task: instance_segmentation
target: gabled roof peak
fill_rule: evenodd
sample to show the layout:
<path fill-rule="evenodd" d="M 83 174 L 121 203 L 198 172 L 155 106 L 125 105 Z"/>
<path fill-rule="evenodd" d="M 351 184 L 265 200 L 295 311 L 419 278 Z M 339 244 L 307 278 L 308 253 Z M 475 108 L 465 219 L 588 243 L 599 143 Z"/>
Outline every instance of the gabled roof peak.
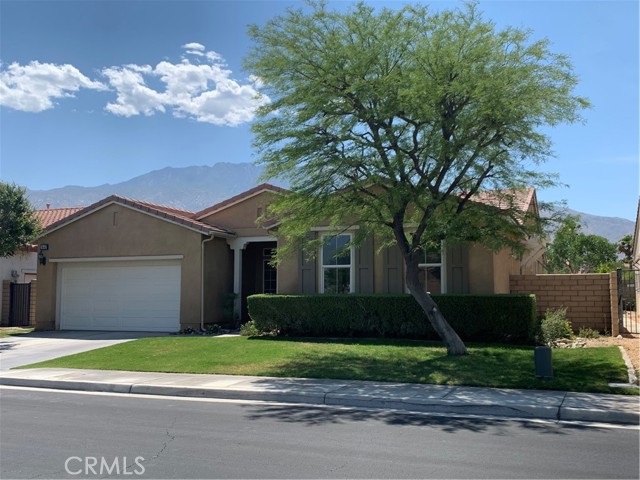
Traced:
<path fill-rule="evenodd" d="M 269 191 L 275 193 L 283 193 L 288 192 L 288 190 L 269 183 L 262 183 L 252 188 L 223 201 L 222 201 L 200 211 L 194 214 L 194 218 L 200 220 L 205 217 L 248 199 L 265 191 Z"/>

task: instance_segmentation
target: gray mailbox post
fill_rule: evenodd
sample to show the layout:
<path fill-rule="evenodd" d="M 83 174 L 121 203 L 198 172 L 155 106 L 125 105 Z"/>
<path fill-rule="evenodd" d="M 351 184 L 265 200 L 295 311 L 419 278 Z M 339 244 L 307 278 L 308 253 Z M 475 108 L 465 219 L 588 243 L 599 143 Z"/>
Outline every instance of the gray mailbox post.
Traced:
<path fill-rule="evenodd" d="M 535 370 L 535 376 L 541 378 L 548 379 L 552 379 L 553 375 L 552 362 L 552 349 L 547 346 L 540 346 L 535 348 L 534 356 Z"/>

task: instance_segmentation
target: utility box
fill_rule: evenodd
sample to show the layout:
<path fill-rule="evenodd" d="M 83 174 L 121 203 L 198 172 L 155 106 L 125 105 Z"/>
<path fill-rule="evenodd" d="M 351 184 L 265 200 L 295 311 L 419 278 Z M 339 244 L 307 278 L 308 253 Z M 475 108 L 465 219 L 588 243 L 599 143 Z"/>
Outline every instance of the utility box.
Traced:
<path fill-rule="evenodd" d="M 535 376 L 539 378 L 552 379 L 553 375 L 552 362 L 552 349 L 547 346 L 540 346 L 535 348 L 534 356 L 535 370 Z"/>

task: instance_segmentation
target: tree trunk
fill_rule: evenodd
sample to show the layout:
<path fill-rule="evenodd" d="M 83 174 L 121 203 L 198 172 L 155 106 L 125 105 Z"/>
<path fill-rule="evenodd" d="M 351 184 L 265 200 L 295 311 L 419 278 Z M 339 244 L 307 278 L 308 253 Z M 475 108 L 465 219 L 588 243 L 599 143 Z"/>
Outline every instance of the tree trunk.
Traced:
<path fill-rule="evenodd" d="M 444 317 L 431 297 L 425 290 L 419 279 L 419 269 L 416 261 L 407 259 L 405 263 L 407 268 L 406 276 L 407 286 L 410 292 L 419 304 L 426 314 L 431 324 L 446 346 L 448 355 L 464 355 L 468 353 L 465 345 L 453 328 L 449 324 Z"/>

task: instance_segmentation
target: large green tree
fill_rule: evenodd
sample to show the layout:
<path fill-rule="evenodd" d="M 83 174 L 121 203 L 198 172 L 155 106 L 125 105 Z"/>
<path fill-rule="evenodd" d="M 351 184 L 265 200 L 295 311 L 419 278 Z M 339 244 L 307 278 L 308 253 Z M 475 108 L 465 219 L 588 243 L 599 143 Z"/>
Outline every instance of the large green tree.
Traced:
<path fill-rule="evenodd" d="M 555 234 L 554 241 L 547 247 L 547 259 L 546 268 L 549 273 L 590 273 L 602 270 L 611 270 L 616 268 L 617 246 L 601 236 L 590 234 L 585 234 L 580 231 L 579 217 L 571 216 L 565 219 Z"/>
<path fill-rule="evenodd" d="M 270 211 L 279 218 L 279 258 L 302 246 L 310 254 L 318 250 L 318 240 L 307 240 L 308 228 L 328 219 L 334 227 L 359 225 L 351 243 L 356 244 L 372 233 L 399 247 L 406 265 L 406 283 L 451 354 L 466 354 L 466 347 L 438 309 L 421 282 L 419 272 L 425 247 L 435 247 L 442 241 L 475 240 L 495 250 L 506 247 L 521 251 L 521 239 L 539 232 L 539 223 L 517 207 L 519 188 L 552 185 L 555 177 L 537 172 L 537 164 L 551 155 L 549 139 L 542 128 L 579 120 L 579 110 L 589 103 L 572 92 L 577 82 L 567 57 L 550 52 L 548 40 L 533 40 L 531 32 L 515 28 L 500 29 L 482 17 L 475 4 L 433 13 L 424 5 L 410 5 L 394 10 L 358 4 L 343 12 L 329 10 L 324 3 L 307 3 L 248 31 L 255 45 L 246 60 L 246 67 L 262 82 L 271 102 L 260 109 L 254 127 L 255 141 L 268 177 L 287 178 L 293 193 L 281 196 Z M 492 206 L 473 199 L 491 189 Z"/>
<path fill-rule="evenodd" d="M 0 257 L 6 257 L 14 255 L 19 249 L 35 239 L 39 232 L 39 225 L 37 220 L 33 214 L 34 210 L 25 195 L 25 189 L 16 185 L 3 182 L 0 182 Z"/>

